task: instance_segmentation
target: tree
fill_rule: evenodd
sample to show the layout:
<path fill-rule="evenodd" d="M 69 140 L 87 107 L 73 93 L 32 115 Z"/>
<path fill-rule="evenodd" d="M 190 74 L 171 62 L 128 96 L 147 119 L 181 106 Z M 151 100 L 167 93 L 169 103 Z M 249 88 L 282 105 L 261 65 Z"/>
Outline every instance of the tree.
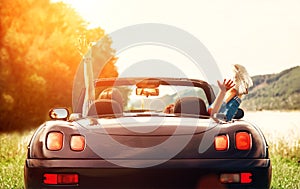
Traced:
<path fill-rule="evenodd" d="M 52 3 L 48 0 L 41 0 L 37 1 L 27 0 L 2 0 L 0 3 L 0 65 L 0 131 L 5 131 L 29 129 L 37 126 L 45 120 L 49 109 L 54 106 L 67 106 L 71 107 L 72 85 L 74 75 L 81 60 L 81 57 L 77 51 L 75 43 L 78 38 L 79 33 L 85 33 L 89 40 L 93 41 L 99 39 L 105 35 L 104 30 L 100 28 L 87 29 L 87 23 L 70 7 L 63 3 Z M 118 75 L 113 61 L 111 62 L 105 76 L 108 77 Z"/>

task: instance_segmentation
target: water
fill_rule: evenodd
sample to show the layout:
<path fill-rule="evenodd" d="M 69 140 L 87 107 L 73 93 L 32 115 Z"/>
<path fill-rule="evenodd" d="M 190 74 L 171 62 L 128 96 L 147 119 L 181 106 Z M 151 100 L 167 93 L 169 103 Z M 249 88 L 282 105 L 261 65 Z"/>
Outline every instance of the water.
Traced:
<path fill-rule="evenodd" d="M 299 141 L 300 139 L 300 111 L 287 112 L 283 111 L 258 111 L 256 112 L 245 112 L 245 114 L 244 119 L 253 123 L 254 123 L 262 130 L 268 141 L 277 142 L 275 141 L 279 139 L 283 139 L 288 143 L 289 143 L 293 144 L 296 140 Z"/>

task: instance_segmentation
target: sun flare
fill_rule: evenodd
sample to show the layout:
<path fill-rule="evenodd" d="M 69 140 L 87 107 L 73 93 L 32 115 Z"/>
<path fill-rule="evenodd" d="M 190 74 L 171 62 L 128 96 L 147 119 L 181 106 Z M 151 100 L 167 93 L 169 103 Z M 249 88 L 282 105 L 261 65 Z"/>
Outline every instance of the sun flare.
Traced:
<path fill-rule="evenodd" d="M 95 16 L 102 10 L 99 10 L 99 7 L 105 7 L 108 3 L 108 1 L 87 0 L 52 0 L 52 2 L 62 2 L 69 5 L 73 8 L 75 9 L 75 11 L 79 13 L 83 18 L 83 19 L 89 23 L 90 27 L 97 27 L 101 26 L 99 24 L 98 16 Z"/>

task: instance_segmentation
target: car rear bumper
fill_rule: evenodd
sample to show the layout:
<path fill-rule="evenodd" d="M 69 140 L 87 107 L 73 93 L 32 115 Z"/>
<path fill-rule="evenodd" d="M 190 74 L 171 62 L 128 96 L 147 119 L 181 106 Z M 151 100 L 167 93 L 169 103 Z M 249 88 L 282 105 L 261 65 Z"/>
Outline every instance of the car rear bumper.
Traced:
<path fill-rule="evenodd" d="M 127 168 L 118 166 L 105 160 L 93 159 L 55 159 L 51 160 L 33 159 L 27 159 L 25 166 L 25 188 L 106 188 L 171 188 L 215 188 L 225 189 L 230 188 L 269 188 L 271 179 L 271 164 L 269 159 L 181 159 L 179 160 L 173 159 L 157 166 L 146 168 Z M 45 173 L 75 173 L 79 175 L 79 183 L 72 185 L 47 185 L 43 183 Z M 242 183 L 224 184 L 220 183 L 220 175 L 224 173 L 244 173 L 252 173 L 251 183 L 241 184 Z M 140 161 L 144 160 L 134 160 L 135 163 Z"/>

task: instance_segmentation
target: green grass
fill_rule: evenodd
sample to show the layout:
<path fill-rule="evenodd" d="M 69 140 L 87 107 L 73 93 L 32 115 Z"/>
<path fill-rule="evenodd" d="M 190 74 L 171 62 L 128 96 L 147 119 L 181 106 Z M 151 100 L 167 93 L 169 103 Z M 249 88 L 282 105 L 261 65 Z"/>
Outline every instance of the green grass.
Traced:
<path fill-rule="evenodd" d="M 296 159 L 283 158 L 279 156 L 274 156 L 276 157 L 272 157 L 273 170 L 272 181 L 272 189 L 300 189 L 300 166 Z"/>
<path fill-rule="evenodd" d="M 272 162 L 273 167 L 272 184 L 272 189 L 300 189 L 300 165 L 298 162 L 300 159 L 300 138 L 290 138 L 294 136 L 290 134 L 289 140 L 282 138 L 273 139 L 269 141 L 270 145 L 270 154 Z M 24 161 L 26 157 L 26 153 L 27 145 L 33 132 L 28 132 L 21 134 L 17 133 L 7 134 L 0 134 L 0 142 L 1 146 L 0 151 L 0 189 L 20 189 L 24 187 L 23 178 L 23 171 Z"/>
<path fill-rule="evenodd" d="M 285 138 L 281 138 L 276 141 L 272 141 L 270 144 L 270 155 L 272 163 L 273 168 L 272 181 L 272 189 L 300 189 L 300 138 L 294 138 L 292 134 L 286 137 L 290 139 Z"/>
<path fill-rule="evenodd" d="M 19 189 L 24 188 L 23 175 L 23 169 L 24 163 L 26 156 L 27 151 L 26 151 L 28 143 L 33 132 L 28 132 L 21 134 L 17 133 L 7 134 L 0 134 L 0 189 Z"/>

